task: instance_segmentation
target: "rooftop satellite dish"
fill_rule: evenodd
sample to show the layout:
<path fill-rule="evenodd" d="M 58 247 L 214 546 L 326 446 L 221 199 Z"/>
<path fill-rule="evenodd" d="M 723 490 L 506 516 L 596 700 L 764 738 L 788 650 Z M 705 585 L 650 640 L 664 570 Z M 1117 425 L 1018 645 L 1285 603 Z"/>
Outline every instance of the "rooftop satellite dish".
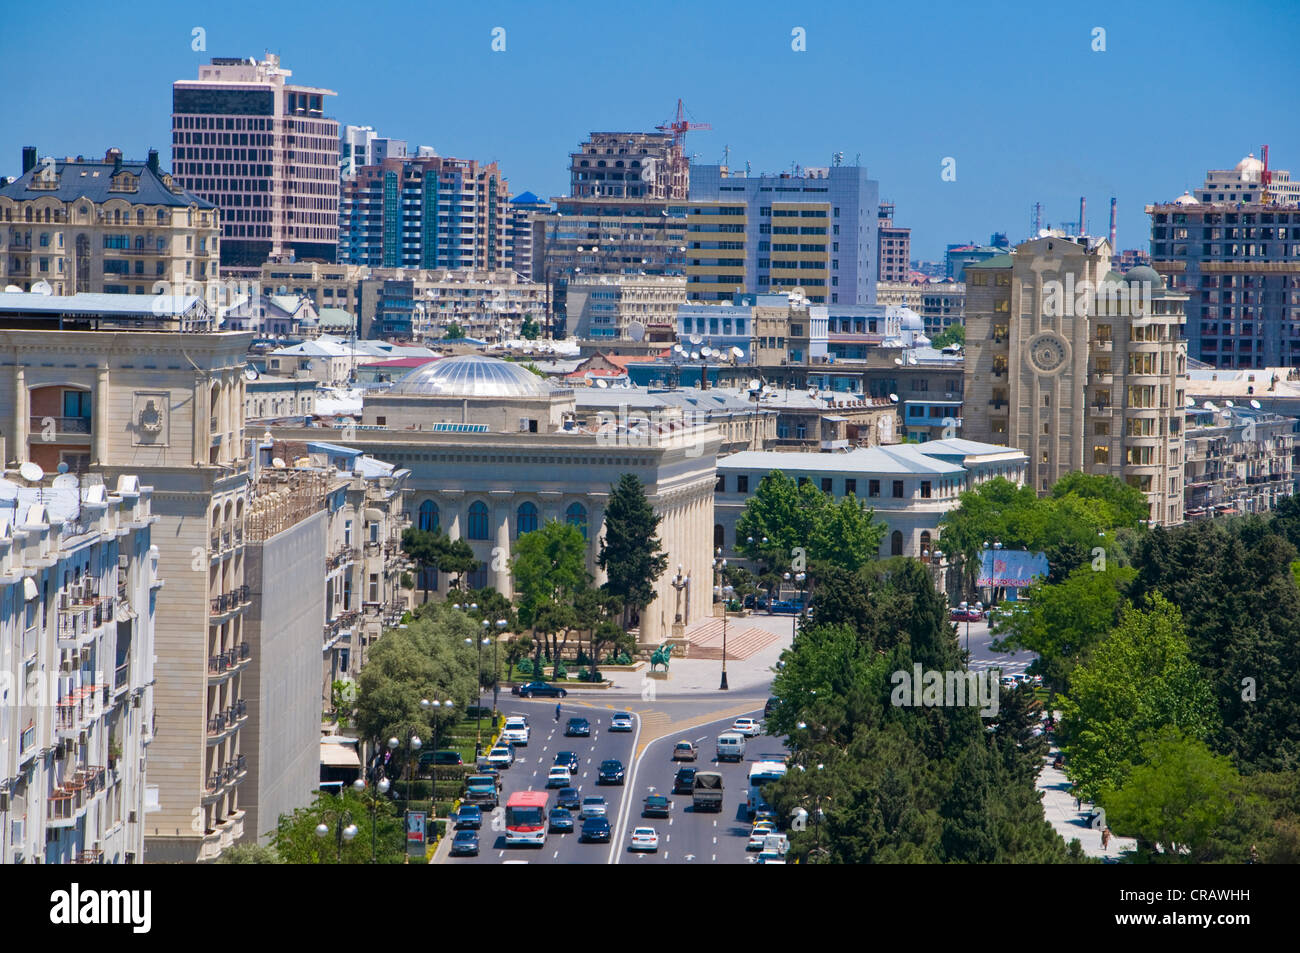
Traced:
<path fill-rule="evenodd" d="M 1225 400 L 1225 403 L 1228 408 L 1231 408 L 1235 406 L 1233 401 L 1231 400 Z"/>
<path fill-rule="evenodd" d="M 908 363 L 911 365 L 915 365 L 919 362 L 917 356 L 913 353 L 908 353 Z"/>
<path fill-rule="evenodd" d="M 44 471 L 38 464 L 29 461 L 20 465 L 19 470 L 20 477 L 30 483 L 39 483 L 44 477 Z"/>
<path fill-rule="evenodd" d="M 700 355 L 707 358 L 712 352 L 710 347 L 705 346 L 700 349 Z"/>
<path fill-rule="evenodd" d="M 252 365 L 246 365 L 243 372 L 245 379 L 251 382 L 259 379 L 260 375 L 256 368 Z"/>
<path fill-rule="evenodd" d="M 48 282 L 43 279 L 34 283 L 32 287 L 32 293 L 50 296 L 53 294 L 53 290 Z"/>
<path fill-rule="evenodd" d="M 888 395 L 891 402 L 897 403 L 899 399 L 898 395 L 894 393 L 891 393 Z"/>
<path fill-rule="evenodd" d="M 739 359 L 744 356 L 744 352 L 741 348 L 737 346 L 733 346 L 731 349 L 731 354 L 735 359 Z"/>
<path fill-rule="evenodd" d="M 18 495 L 18 485 L 7 479 L 0 478 L 0 500 L 16 500 Z"/>
<path fill-rule="evenodd" d="M 1262 406 L 1258 400 L 1251 399 L 1250 406 L 1254 409 L 1259 410 Z"/>
<path fill-rule="evenodd" d="M 285 468 L 286 465 L 284 459 L 276 456 L 272 461 L 272 465 L 274 468 L 281 469 Z"/>
<path fill-rule="evenodd" d="M 1207 400 L 1202 405 L 1204 410 L 1209 411 L 1213 411 L 1217 410 L 1216 406 L 1212 402 Z"/>
<path fill-rule="evenodd" d="M 627 327 L 627 335 L 633 341 L 641 341 L 645 338 L 646 329 L 645 325 L 637 321 L 630 321 Z"/>
<path fill-rule="evenodd" d="M 62 489 L 71 488 L 75 488 L 79 486 L 79 481 L 76 475 L 71 473 L 64 473 L 55 477 L 52 482 L 52 487 Z"/>
<path fill-rule="evenodd" d="M 603 378 L 596 379 L 596 386 L 600 389 L 605 389 L 609 387 L 608 381 Z"/>
<path fill-rule="evenodd" d="M 700 357 L 700 352 L 696 351 L 692 351 L 690 354 L 691 360 L 698 360 Z"/>
<path fill-rule="evenodd" d="M 760 381 L 757 379 L 751 379 L 748 386 L 751 391 L 755 390 L 759 390 L 761 387 Z"/>
<path fill-rule="evenodd" d="M 1224 409 L 1220 411 L 1220 415 L 1226 419 L 1231 418 L 1232 414 L 1230 409 Z"/>
<path fill-rule="evenodd" d="M 680 354 L 684 354 L 685 351 L 681 344 L 675 344 L 673 347 L 673 351 Z"/>
<path fill-rule="evenodd" d="M 690 334 L 688 338 L 689 343 L 693 345 L 698 345 L 702 343 L 702 336 L 698 334 Z"/>
<path fill-rule="evenodd" d="M 1189 408 L 1195 407 L 1195 400 L 1190 396 L 1185 398 L 1185 406 Z"/>
<path fill-rule="evenodd" d="M 9 284 L 4 288 L 4 293 L 22 293 L 22 289 L 18 285 Z"/>
<path fill-rule="evenodd" d="M 894 361 L 895 365 L 902 365 L 902 362 L 903 363 L 901 358 L 895 358 Z"/>

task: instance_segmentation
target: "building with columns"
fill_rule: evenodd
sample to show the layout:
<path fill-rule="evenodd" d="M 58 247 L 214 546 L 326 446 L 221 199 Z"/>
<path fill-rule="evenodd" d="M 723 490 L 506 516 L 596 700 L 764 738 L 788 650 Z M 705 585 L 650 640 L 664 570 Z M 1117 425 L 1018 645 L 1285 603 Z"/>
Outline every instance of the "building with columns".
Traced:
<path fill-rule="evenodd" d="M 722 440 L 715 426 L 668 421 L 656 426 L 627 426 L 626 414 L 598 427 L 583 427 L 575 420 L 573 391 L 557 387 L 519 365 L 493 358 L 469 355 L 422 365 L 387 390 L 366 395 L 361 425 L 346 436 L 348 445 L 411 472 L 407 482 L 411 525 L 468 541 L 479 563 L 464 582 L 470 589 L 489 585 L 508 596 L 513 592 L 508 563 L 514 541 L 553 518 L 578 526 L 589 541 L 587 566 L 598 584 L 605 580 L 596 562 L 609 492 L 623 474 L 632 473 L 640 479 L 652 505 L 663 518 L 657 531 L 671 567 L 680 564 L 694 582 L 686 593 L 690 618 L 703 618 L 711 604 L 711 535 L 716 454 Z M 676 597 L 668 571 L 654 584 L 657 596 L 640 619 L 640 642 L 656 644 L 670 635 Z M 415 598 L 445 594 L 448 580 L 443 573 L 420 573 Z M 277 439 L 308 440 L 325 436 L 319 428 L 272 429 Z"/>

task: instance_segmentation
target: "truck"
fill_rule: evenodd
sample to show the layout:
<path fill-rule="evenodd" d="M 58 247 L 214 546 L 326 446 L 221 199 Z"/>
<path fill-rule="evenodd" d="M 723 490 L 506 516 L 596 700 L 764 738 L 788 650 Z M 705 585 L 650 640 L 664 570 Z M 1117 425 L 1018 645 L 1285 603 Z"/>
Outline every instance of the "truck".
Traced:
<path fill-rule="evenodd" d="M 463 803 L 496 808 L 499 804 L 499 777 L 491 774 L 470 775 L 466 780 L 466 792 L 463 799 Z"/>
<path fill-rule="evenodd" d="M 522 746 L 527 746 L 530 736 L 530 728 L 525 717 L 519 716 L 513 716 L 506 719 L 500 738 L 502 744 L 509 743 Z"/>
<path fill-rule="evenodd" d="M 692 803 L 695 811 L 721 811 L 723 807 L 723 776 L 717 772 L 696 772 L 692 793 L 693 797 Z"/>

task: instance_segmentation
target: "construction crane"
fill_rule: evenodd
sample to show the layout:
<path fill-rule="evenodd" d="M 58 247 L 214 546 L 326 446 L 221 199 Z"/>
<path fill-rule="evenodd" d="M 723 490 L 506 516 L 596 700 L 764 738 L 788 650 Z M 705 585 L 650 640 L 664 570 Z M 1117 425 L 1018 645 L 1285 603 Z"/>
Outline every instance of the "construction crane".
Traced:
<path fill-rule="evenodd" d="M 1261 200 L 1262 204 L 1271 204 L 1271 189 L 1272 173 L 1269 168 L 1269 146 L 1266 144 L 1262 146 L 1262 154 L 1263 168 L 1261 176 Z"/>
<path fill-rule="evenodd" d="M 672 133 L 674 145 L 684 149 L 685 133 L 692 129 L 712 130 L 712 126 L 708 123 L 699 123 L 688 121 L 684 116 L 684 103 L 680 97 L 677 101 L 676 111 L 674 120 L 655 126 L 658 131 Z"/>

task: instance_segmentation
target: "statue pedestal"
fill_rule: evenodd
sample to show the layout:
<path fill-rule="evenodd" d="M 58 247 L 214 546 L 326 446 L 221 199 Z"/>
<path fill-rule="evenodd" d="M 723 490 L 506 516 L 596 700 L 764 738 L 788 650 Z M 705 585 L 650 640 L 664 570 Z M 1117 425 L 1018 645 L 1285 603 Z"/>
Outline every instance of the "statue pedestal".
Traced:
<path fill-rule="evenodd" d="M 671 638 L 674 640 L 683 640 L 685 628 L 684 624 L 680 622 L 674 622 L 671 627 Z"/>
<path fill-rule="evenodd" d="M 653 671 L 645 673 L 647 678 L 665 681 L 669 679 L 669 671 Z"/>

